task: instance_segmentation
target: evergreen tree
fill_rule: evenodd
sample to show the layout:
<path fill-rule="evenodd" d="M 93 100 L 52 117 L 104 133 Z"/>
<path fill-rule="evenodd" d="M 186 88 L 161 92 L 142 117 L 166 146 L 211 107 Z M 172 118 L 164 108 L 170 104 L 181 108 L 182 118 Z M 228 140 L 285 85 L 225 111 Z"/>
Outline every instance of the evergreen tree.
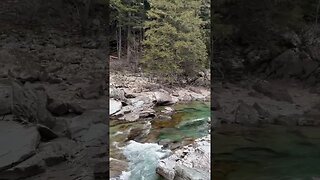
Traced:
<path fill-rule="evenodd" d="M 150 0 L 150 9 L 147 13 L 149 20 L 145 24 L 146 31 L 144 45 L 145 45 L 144 54 L 144 64 L 150 72 L 160 75 L 165 80 L 171 82 L 178 82 L 179 77 L 184 77 L 187 79 L 190 77 L 194 77 L 198 71 L 204 68 L 208 61 L 207 54 L 206 45 L 204 42 L 204 37 L 201 29 L 204 22 L 200 17 L 202 1 L 196 0 Z"/>

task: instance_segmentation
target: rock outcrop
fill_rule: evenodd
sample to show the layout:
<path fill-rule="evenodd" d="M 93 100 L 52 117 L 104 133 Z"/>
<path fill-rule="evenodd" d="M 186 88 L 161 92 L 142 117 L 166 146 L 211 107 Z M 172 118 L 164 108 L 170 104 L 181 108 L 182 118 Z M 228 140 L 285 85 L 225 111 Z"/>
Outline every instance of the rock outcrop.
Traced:
<path fill-rule="evenodd" d="M 175 151 L 174 154 L 164 159 L 160 160 L 158 164 L 156 169 L 157 173 L 163 177 L 168 180 L 179 179 L 179 180 L 186 179 L 195 179 L 209 180 L 210 178 L 211 167 L 210 150 L 210 135 L 197 139 L 194 143 L 184 147 Z"/>

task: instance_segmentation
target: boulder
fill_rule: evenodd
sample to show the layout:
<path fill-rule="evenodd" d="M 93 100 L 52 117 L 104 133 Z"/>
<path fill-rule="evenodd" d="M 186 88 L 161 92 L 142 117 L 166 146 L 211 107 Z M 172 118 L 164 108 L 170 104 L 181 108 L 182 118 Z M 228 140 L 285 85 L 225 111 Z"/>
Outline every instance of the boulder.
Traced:
<path fill-rule="evenodd" d="M 110 177 L 117 177 L 121 175 L 123 171 L 126 171 L 128 167 L 128 163 L 124 161 L 119 160 L 110 158 L 110 166 L 109 164 L 110 170 Z M 105 169 L 107 169 L 106 167 Z"/>
<path fill-rule="evenodd" d="M 157 173 L 163 177 L 168 180 L 179 179 L 193 179 L 193 177 L 198 177 L 195 179 L 210 179 L 211 163 L 210 154 L 210 135 L 197 139 L 192 145 L 185 146 L 180 149 L 176 150 L 172 155 L 159 161 L 156 170 Z"/>
<path fill-rule="evenodd" d="M 54 115 L 59 116 L 67 114 L 69 112 L 68 109 L 68 105 L 65 103 L 61 101 L 55 101 L 51 102 L 51 103 L 47 105 L 47 109 Z"/>
<path fill-rule="evenodd" d="M 10 168 L 15 165 L 27 159 L 33 155 L 38 145 L 40 140 L 40 136 L 36 128 L 37 127 L 24 127 L 16 122 L 8 121 L 0 121 L 0 146 L 1 144 L 0 153 L 0 171 Z"/>
<path fill-rule="evenodd" d="M 48 103 L 47 108 L 53 115 L 58 116 L 60 116 L 68 114 L 68 113 L 81 114 L 85 111 L 85 107 L 84 109 L 80 104 L 73 102 L 65 102 L 61 100 L 57 99 L 49 99 L 49 105 Z"/>
<path fill-rule="evenodd" d="M 46 93 L 42 90 L 36 90 L 28 83 L 27 83 L 23 86 L 15 82 L 12 83 L 13 91 L 13 107 L 12 111 L 16 118 L 34 123 L 40 123 L 50 128 L 52 128 L 55 124 L 55 120 L 47 109 L 46 107 L 47 103 L 47 97 Z"/>
<path fill-rule="evenodd" d="M 114 87 L 110 87 L 109 90 L 109 98 L 111 98 L 123 101 L 127 98 L 125 96 L 127 95 L 128 97 L 128 94 L 132 94 L 126 89 L 125 91 Z"/>
<path fill-rule="evenodd" d="M 156 100 L 156 104 L 159 105 L 169 105 L 174 103 L 171 96 L 170 95 L 170 94 L 163 92 L 156 92 L 154 93 Z"/>
<path fill-rule="evenodd" d="M 175 169 L 175 180 L 210 180 L 210 174 L 208 174 L 208 172 L 202 170 L 197 168 L 191 168 L 183 165 L 177 164 L 179 165 L 176 165 L 174 169 Z"/>
<path fill-rule="evenodd" d="M 102 95 L 103 95 L 103 84 L 101 82 L 103 82 L 103 80 L 102 79 L 100 83 L 98 80 L 98 82 L 92 82 L 92 83 L 87 85 L 83 87 L 81 87 L 80 92 L 80 96 L 85 99 L 96 99 Z"/>
<path fill-rule="evenodd" d="M 67 135 L 72 138 L 75 139 L 76 139 L 83 136 L 86 131 L 92 126 L 90 125 L 101 123 L 106 123 L 107 117 L 105 110 L 95 109 L 97 110 L 92 110 L 84 112 L 82 115 L 78 116 L 75 117 L 67 121 Z"/>
<path fill-rule="evenodd" d="M 75 139 L 76 141 L 81 142 L 86 146 L 100 146 L 107 143 L 108 139 L 108 135 L 109 129 L 107 125 L 102 123 L 97 123 L 99 124 L 94 124 L 86 131 L 79 132 L 78 135 Z"/>
<path fill-rule="evenodd" d="M 21 163 L 9 169 L 7 169 L 1 172 L 0 173 L 1 178 L 8 179 L 22 179 L 39 174 L 45 172 L 48 167 L 54 166 L 59 164 L 67 160 L 66 158 L 73 154 L 72 150 L 78 145 L 75 142 L 66 138 L 60 138 L 47 143 L 40 144 L 38 149 L 38 153 L 29 158 Z"/>
<path fill-rule="evenodd" d="M 78 115 L 82 114 L 85 110 L 86 109 L 79 104 L 80 103 L 73 102 L 69 102 L 67 103 L 68 109 L 68 111 L 72 113 L 78 114 Z"/>

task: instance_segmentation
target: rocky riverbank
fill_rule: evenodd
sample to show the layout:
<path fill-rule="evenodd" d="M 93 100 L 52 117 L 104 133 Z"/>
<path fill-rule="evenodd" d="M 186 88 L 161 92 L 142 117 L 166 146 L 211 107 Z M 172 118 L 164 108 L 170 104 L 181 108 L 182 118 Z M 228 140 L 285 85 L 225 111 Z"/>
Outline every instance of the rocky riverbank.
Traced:
<path fill-rule="evenodd" d="M 126 131 L 117 132 L 120 134 L 128 134 L 125 138 L 128 140 L 136 140 L 148 136 L 157 137 L 156 133 L 150 131 L 162 131 L 156 128 L 158 123 L 163 128 L 177 128 L 173 124 L 178 124 L 181 120 L 174 119 L 174 115 L 176 110 L 173 105 L 175 104 L 188 103 L 196 101 L 200 101 L 206 102 L 210 101 L 210 92 L 208 88 L 199 86 L 197 87 L 193 86 L 168 88 L 157 83 L 139 74 L 119 73 L 110 73 L 110 103 L 109 114 L 113 120 L 111 124 L 122 124 L 125 126 L 129 123 L 143 123 L 140 125 L 136 124 L 129 129 L 127 125 Z M 148 141 L 146 144 L 133 141 L 129 145 L 122 148 L 127 153 L 126 156 L 133 158 L 131 161 L 136 161 L 132 154 L 138 154 L 141 152 L 135 150 L 141 146 L 146 146 L 146 148 L 150 148 L 150 152 L 145 152 L 143 156 L 148 159 L 148 163 L 153 164 L 154 168 L 154 174 L 157 173 L 166 179 L 173 179 L 173 177 L 184 179 L 190 178 L 194 172 L 198 172 L 199 177 L 209 179 L 210 175 L 210 140 L 209 135 L 201 139 L 197 140 L 192 144 L 193 140 L 189 137 L 189 146 L 183 146 L 187 141 L 179 143 L 169 139 Z M 121 175 L 125 177 L 128 170 L 128 164 L 121 155 L 117 154 L 112 154 L 120 159 L 111 159 L 112 176 L 116 179 Z M 152 161 L 149 162 L 151 156 L 161 155 L 160 159 L 171 149 L 175 153 L 167 159 L 162 159 L 165 161 L 170 161 L 171 168 L 162 169 L 162 165 Z M 194 161 L 202 156 L 204 162 L 204 167 L 189 165 Z M 140 174 L 135 174 L 137 170 L 128 171 L 134 179 Z M 161 146 L 165 146 L 166 151 L 162 153 Z M 178 158 L 183 163 L 174 164 Z M 144 166 L 143 161 L 142 165 L 137 163 L 134 167 Z M 167 133 L 167 136 L 180 136 L 179 134 L 173 135 Z M 144 174 L 144 176 L 151 178 L 150 175 Z M 183 158 L 181 154 L 188 155 Z M 150 120 L 154 126 L 152 129 Z M 110 142 L 113 143 L 119 144 L 119 142 Z M 198 151 L 203 151 L 203 153 L 198 153 Z M 205 120 L 204 124 L 209 123 Z M 144 124 L 146 121 L 149 123 Z M 209 112 L 209 106 L 207 111 Z M 167 125 L 162 124 L 167 123 Z"/>
<path fill-rule="evenodd" d="M 110 106 L 109 113 L 111 117 L 119 120 L 130 121 L 135 121 L 139 119 L 150 119 L 155 118 L 156 114 L 154 108 L 157 106 L 168 106 L 179 102 L 202 101 L 210 101 L 210 90 L 204 87 L 200 87 L 188 86 L 184 88 L 179 87 L 175 88 L 167 88 L 157 83 L 153 82 L 149 79 L 138 74 L 110 73 Z M 164 112 L 169 114 L 174 110 L 169 107 L 167 107 Z M 163 116 L 159 118 L 171 118 L 167 116 Z"/>

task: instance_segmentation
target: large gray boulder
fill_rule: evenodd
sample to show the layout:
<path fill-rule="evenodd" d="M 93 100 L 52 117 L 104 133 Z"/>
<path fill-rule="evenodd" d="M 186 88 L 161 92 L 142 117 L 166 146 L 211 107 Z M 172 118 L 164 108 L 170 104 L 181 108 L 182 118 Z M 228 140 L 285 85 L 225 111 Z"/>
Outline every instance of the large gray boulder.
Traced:
<path fill-rule="evenodd" d="M 169 93 L 161 92 L 155 92 L 154 95 L 156 99 L 156 104 L 159 105 L 169 105 L 174 103 L 172 98 Z"/>
<path fill-rule="evenodd" d="M 15 165 L 27 159 L 32 156 L 35 152 L 40 140 L 40 136 L 38 132 L 36 127 L 24 127 L 16 122 L 10 121 L 0 121 L 0 142 L 1 146 L 0 151 L 0 171 L 10 168 Z"/>

